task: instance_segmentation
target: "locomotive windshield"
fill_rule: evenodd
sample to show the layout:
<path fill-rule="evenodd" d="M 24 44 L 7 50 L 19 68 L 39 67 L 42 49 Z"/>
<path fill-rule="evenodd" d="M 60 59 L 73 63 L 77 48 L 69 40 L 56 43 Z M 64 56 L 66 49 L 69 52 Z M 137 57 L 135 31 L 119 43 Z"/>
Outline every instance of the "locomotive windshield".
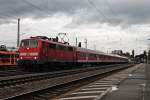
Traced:
<path fill-rule="evenodd" d="M 33 40 L 22 40 L 21 45 L 19 46 L 23 47 L 28 48 L 26 47 L 32 48 L 36 48 L 38 45 L 38 41 L 36 40 L 31 39 Z"/>

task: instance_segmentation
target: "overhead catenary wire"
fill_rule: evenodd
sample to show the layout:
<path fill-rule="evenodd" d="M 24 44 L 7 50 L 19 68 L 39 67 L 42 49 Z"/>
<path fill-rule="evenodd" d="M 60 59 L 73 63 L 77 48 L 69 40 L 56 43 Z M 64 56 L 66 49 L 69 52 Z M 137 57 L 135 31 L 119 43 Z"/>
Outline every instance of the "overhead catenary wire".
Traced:
<path fill-rule="evenodd" d="M 5 18 L 6 20 L 6 16 L 8 18 L 18 19 L 16 18 L 18 17 L 14 16 L 4 13 L 0 12 L 0 17 L 4 19 Z"/>
<path fill-rule="evenodd" d="M 105 15 L 102 11 L 100 7 L 97 7 L 95 3 L 93 1 L 89 0 L 87 0 L 90 5 L 94 8 L 95 8 L 95 9 L 100 15 L 104 17 L 104 18 L 108 23 L 113 24 L 110 18 Z M 116 15 L 116 13 L 112 8 L 108 0 L 104 1 L 106 2 L 110 10 L 115 17 Z M 121 31 L 120 32 L 121 34 Z"/>
<path fill-rule="evenodd" d="M 48 12 L 44 9 L 30 2 L 26 0 L 21 0 L 28 5 L 29 5 L 33 8 L 38 10 L 39 11 L 45 14 L 45 13 L 48 14 L 50 13 Z"/>
<path fill-rule="evenodd" d="M 9 6 L 9 7 L 6 8 L 11 10 L 4 12 L 0 12 L 0 15 L 2 19 L 9 19 L 7 18 L 11 19 L 10 18 L 15 20 L 18 21 L 15 19 L 18 19 L 18 16 L 14 16 L 14 12 L 16 14 L 18 14 L 18 11 L 15 9 Z"/>
<path fill-rule="evenodd" d="M 12 10 L 8 13 L 10 14 L 6 14 L 9 12 L 2 13 L 4 12 L 0 12 L 0 17 L 4 22 L 5 20 L 4 19 L 13 20 L 13 18 L 15 22 L 15 19 L 17 23 L 17 20 L 19 17 L 18 18 L 11 13 L 13 12 L 17 13 L 17 10 L 12 8 L 8 8 Z M 42 32 L 37 28 L 34 30 L 38 30 L 38 32 L 44 33 Z M 31 4 L 30 5 L 33 7 L 34 6 L 35 7 L 37 7 Z M 28 2 L 25 3 L 28 3 L 29 4 Z M 24 0 L 24 1 L 25 1 L 26 0 Z M 8 20 L 6 20 L 6 21 L 7 21 Z M 32 29 L 33 29 L 33 28 L 32 27 Z"/>
<path fill-rule="evenodd" d="M 44 15 L 45 13 L 48 14 L 50 12 L 46 12 L 46 10 L 41 8 L 41 7 L 38 6 L 26 0 L 22 0 L 23 2 L 24 3 L 37 10 L 43 13 Z M 41 32 L 37 27 L 36 30 L 37 30 L 42 33 L 44 32 Z M 33 27 L 32 26 L 32 28 L 33 28 Z M 34 27 L 34 29 L 35 29 L 35 28 Z"/>
<path fill-rule="evenodd" d="M 21 0 L 26 4 L 39 11 L 44 14 L 50 15 L 49 14 L 52 12 L 47 11 L 46 8 L 39 7 L 39 6 L 33 3 L 28 0 Z M 47 4 L 49 3 L 48 1 Z M 40 30 L 39 32 L 41 32 Z"/>
<path fill-rule="evenodd" d="M 97 8 L 97 7 L 92 1 L 88 0 L 87 0 L 90 5 L 94 8 L 95 8 L 95 9 L 98 13 L 104 17 L 107 22 L 111 23 L 111 20 L 100 10 L 102 9 Z"/>
<path fill-rule="evenodd" d="M 109 4 L 109 0 L 105 0 L 105 1 L 113 15 L 116 15 L 116 11 L 115 13 L 114 9 L 112 9 L 112 7 L 110 3 Z"/>

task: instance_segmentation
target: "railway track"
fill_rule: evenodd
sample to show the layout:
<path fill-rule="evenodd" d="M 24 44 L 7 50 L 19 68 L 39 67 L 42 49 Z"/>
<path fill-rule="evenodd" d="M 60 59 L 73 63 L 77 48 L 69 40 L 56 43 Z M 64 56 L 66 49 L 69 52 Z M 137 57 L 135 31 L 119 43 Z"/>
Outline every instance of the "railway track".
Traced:
<path fill-rule="evenodd" d="M 35 72 L 31 71 L 33 72 L 29 71 L 31 72 L 23 71 L 22 69 L 15 67 L 17 66 L 13 66 L 11 67 L 6 67 L 0 68 L 0 79 L 4 77 L 14 76 L 19 75 L 30 74 L 41 73 L 39 72 Z M 58 71 L 58 69 L 54 69 L 49 72 L 54 72 Z M 112 65 L 108 65 L 108 67 L 111 66 L 112 66 Z M 45 72 L 43 71 L 43 73 L 47 73 Z M 120 65 L 118 64 L 117 64 L 116 65 Z M 101 67 L 103 67 L 102 65 Z M 82 69 L 81 67 L 80 69 Z M 105 67 L 106 67 L 106 66 L 105 65 Z M 85 68 L 84 67 L 84 69 L 85 69 Z M 68 68 L 68 70 L 69 70 L 69 69 Z M 71 70 L 71 69 L 70 68 L 70 70 Z M 73 68 L 73 70 L 74 70 L 74 69 Z M 64 69 L 64 71 L 65 71 L 65 70 Z M 66 71 L 67 71 L 67 70 L 66 69 Z M 114 65 L 113 65 L 113 66 L 114 66 Z"/>
<path fill-rule="evenodd" d="M 8 77 L 2 78 L 0 80 L 0 99 L 15 99 L 23 97 L 24 95 L 28 95 L 28 94 L 32 95 L 32 93 L 34 94 L 38 92 L 64 84 L 65 84 L 78 81 L 82 79 L 86 79 L 90 77 L 96 76 L 102 74 L 129 67 L 134 66 L 130 64 L 126 64 L 128 65 L 119 65 L 116 67 L 117 65 L 110 65 L 105 68 L 96 67 L 92 68 L 87 68 L 65 71 L 54 72 L 42 73 L 30 74 L 24 75 L 20 75 Z"/>
<path fill-rule="evenodd" d="M 0 71 L 0 79 L 4 77 L 12 76 L 21 75 L 34 73 L 36 72 L 27 72 L 23 71 L 18 68 L 14 67 L 15 68 L 1 68 Z"/>

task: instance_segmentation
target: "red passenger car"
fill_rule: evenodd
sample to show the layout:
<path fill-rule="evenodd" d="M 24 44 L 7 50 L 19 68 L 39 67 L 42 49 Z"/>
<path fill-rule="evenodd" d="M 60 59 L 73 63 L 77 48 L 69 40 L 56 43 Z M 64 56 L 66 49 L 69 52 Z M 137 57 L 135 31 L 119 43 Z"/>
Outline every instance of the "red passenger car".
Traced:
<path fill-rule="evenodd" d="M 70 46 L 70 45 L 59 42 L 58 43 L 58 38 L 49 38 L 42 36 L 38 36 L 36 37 L 30 37 L 32 38 L 22 40 L 20 45 L 19 52 L 20 53 L 19 56 L 18 64 L 19 66 L 23 66 L 27 69 L 35 69 L 35 64 L 36 66 L 37 64 L 36 69 L 40 69 L 46 66 L 47 68 L 57 67 L 57 65 L 65 65 L 69 66 L 70 65 L 74 65 L 79 64 L 77 65 L 88 64 L 97 64 L 108 63 L 106 64 L 113 63 L 124 63 L 128 62 L 128 59 L 124 57 L 113 55 L 109 55 L 102 52 L 96 51 L 78 47 Z M 43 65 L 45 66 L 42 66 Z"/>
<path fill-rule="evenodd" d="M 16 52 L 8 51 L 0 51 L 0 67 L 12 66 L 13 64 L 15 67 L 17 58 L 17 53 Z"/>

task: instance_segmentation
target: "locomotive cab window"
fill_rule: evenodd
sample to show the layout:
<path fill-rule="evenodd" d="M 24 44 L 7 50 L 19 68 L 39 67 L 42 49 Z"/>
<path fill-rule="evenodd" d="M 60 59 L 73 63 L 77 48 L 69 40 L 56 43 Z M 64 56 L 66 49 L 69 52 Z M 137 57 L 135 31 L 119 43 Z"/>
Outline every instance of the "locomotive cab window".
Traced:
<path fill-rule="evenodd" d="M 27 40 L 22 40 L 21 43 L 21 45 L 19 46 L 24 47 L 28 47 L 29 45 L 29 41 Z"/>
<path fill-rule="evenodd" d="M 19 46 L 27 48 L 26 47 L 32 48 L 36 48 L 38 45 L 38 41 L 36 40 L 22 40 L 21 43 L 21 45 Z"/>
<path fill-rule="evenodd" d="M 37 48 L 36 47 L 38 46 L 38 41 L 36 40 L 29 40 L 29 47 Z"/>

